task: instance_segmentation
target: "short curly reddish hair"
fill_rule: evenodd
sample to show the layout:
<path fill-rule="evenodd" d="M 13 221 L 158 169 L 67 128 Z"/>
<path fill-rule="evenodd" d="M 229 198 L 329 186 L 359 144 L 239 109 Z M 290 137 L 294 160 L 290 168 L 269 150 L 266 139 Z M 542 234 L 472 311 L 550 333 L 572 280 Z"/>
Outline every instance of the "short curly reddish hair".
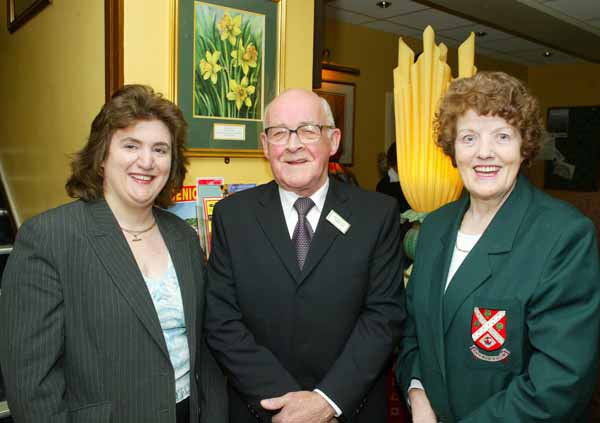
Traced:
<path fill-rule="evenodd" d="M 458 118 L 464 115 L 467 111 L 472 110 L 479 115 L 488 115 L 500 117 L 519 131 L 522 139 L 521 152 L 524 166 L 530 164 L 542 147 L 544 130 L 538 102 L 530 93 L 521 81 L 503 72 L 488 72 L 482 71 L 471 77 L 454 80 L 450 85 L 448 91 L 442 99 L 434 123 L 436 143 L 452 160 L 453 165 L 456 166 L 455 154 L 456 124 Z"/>

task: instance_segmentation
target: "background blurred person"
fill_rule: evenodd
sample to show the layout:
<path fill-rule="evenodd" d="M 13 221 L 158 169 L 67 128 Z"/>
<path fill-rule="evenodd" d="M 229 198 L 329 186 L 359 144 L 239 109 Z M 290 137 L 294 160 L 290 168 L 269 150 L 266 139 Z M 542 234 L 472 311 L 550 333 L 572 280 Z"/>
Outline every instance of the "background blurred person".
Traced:
<path fill-rule="evenodd" d="M 405 198 L 401 188 L 399 179 L 396 149 L 396 144 L 395 142 L 390 145 L 387 151 L 386 155 L 387 169 L 385 174 L 377 184 L 376 191 L 396 198 L 399 204 L 401 213 L 410 209 L 410 206 Z"/>

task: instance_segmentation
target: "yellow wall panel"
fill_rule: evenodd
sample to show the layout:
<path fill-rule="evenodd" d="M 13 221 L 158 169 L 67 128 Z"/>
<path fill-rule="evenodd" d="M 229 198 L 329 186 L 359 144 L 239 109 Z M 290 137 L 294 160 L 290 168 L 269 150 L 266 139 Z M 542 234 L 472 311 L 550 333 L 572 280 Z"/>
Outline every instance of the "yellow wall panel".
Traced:
<path fill-rule="evenodd" d="M 0 7 L 0 49 L 2 56 L 0 63 L 0 131 L 2 138 L 0 145 L 0 166 L 9 196 L 15 208 L 17 222 L 69 200 L 63 187 L 69 174 L 68 155 L 79 149 L 85 142 L 91 121 L 104 101 L 104 1 L 61 0 L 54 2 L 13 34 L 7 31 L 6 7 Z"/>

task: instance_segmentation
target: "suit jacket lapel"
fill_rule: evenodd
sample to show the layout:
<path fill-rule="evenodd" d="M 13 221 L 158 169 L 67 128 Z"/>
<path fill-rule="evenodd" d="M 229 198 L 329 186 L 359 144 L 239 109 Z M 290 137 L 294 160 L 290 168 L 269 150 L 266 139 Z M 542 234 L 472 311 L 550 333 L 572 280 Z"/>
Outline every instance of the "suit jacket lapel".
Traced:
<path fill-rule="evenodd" d="M 444 296 L 444 331 L 448 330 L 458 309 L 471 294 L 493 274 L 492 262 L 490 256 L 507 253 L 511 250 L 518 230 L 524 218 L 531 201 L 532 193 L 531 186 L 524 176 L 519 175 L 516 185 L 509 197 L 492 220 L 478 242 L 468 255 L 456 273 Z M 455 244 L 447 245 L 450 256 Z M 464 212 L 458 216 L 461 221 Z"/>
<path fill-rule="evenodd" d="M 191 261 L 191 252 L 187 244 L 180 234 L 170 221 L 161 219 L 160 214 L 155 212 L 155 217 L 157 221 L 159 229 L 168 249 L 177 277 L 179 285 L 184 309 L 184 313 L 190 353 L 190 363 L 195 363 L 196 343 L 196 323 L 197 293 L 202 282 L 194 280 L 193 267 Z"/>
<path fill-rule="evenodd" d="M 459 201 L 457 212 L 457 218 L 440 231 L 440 237 L 437 251 L 432 251 L 432 268 L 429 295 L 429 312 L 432 329 L 436 355 L 443 375 L 445 376 L 445 358 L 444 333 L 444 308 L 445 286 L 452 255 L 452 249 L 455 242 L 457 232 L 465 210 L 468 204 L 468 199 L 464 198 Z"/>
<path fill-rule="evenodd" d="M 311 242 L 309 251 L 304 266 L 302 270 L 300 283 L 306 279 L 324 256 L 336 238 L 342 233 L 326 219 L 327 215 L 333 210 L 350 224 L 350 219 L 351 213 L 348 202 L 349 197 L 345 191 L 344 186 L 333 178 L 329 178 L 329 186 L 326 198 L 315 233 Z M 349 232 L 353 229 L 350 227 Z"/>
<path fill-rule="evenodd" d="M 294 247 L 290 238 L 282 208 L 277 184 L 273 181 L 264 187 L 263 191 L 258 197 L 257 218 L 258 222 L 270 244 L 294 280 L 299 284 L 301 276 Z"/>
<path fill-rule="evenodd" d="M 103 199 L 94 202 L 86 203 L 88 214 L 90 221 L 89 227 L 90 243 L 100 261 L 107 271 L 116 287 L 121 293 L 150 335 L 162 351 L 168 356 L 168 352 L 158 317 L 153 303 L 142 275 L 124 236 L 120 230 L 118 224 L 107 203 Z"/>

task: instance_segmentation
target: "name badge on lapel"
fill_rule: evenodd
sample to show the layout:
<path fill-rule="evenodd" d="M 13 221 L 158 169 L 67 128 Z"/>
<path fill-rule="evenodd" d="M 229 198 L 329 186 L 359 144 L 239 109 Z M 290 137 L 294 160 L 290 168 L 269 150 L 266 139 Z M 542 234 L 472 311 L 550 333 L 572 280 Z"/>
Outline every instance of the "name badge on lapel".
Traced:
<path fill-rule="evenodd" d="M 474 307 L 472 319 L 471 336 L 474 344 L 469 348 L 475 359 L 482 360 L 490 362 L 505 361 L 511 352 L 505 348 L 500 349 L 506 341 L 507 333 L 507 321 L 506 310 L 498 310 L 487 308 Z M 498 354 L 486 354 L 480 350 L 487 352 L 493 352 L 499 350 Z"/>
<path fill-rule="evenodd" d="M 348 231 L 351 226 L 349 223 L 336 212 L 332 209 L 328 214 L 325 219 L 332 224 L 337 229 L 342 233 L 344 234 Z"/>

